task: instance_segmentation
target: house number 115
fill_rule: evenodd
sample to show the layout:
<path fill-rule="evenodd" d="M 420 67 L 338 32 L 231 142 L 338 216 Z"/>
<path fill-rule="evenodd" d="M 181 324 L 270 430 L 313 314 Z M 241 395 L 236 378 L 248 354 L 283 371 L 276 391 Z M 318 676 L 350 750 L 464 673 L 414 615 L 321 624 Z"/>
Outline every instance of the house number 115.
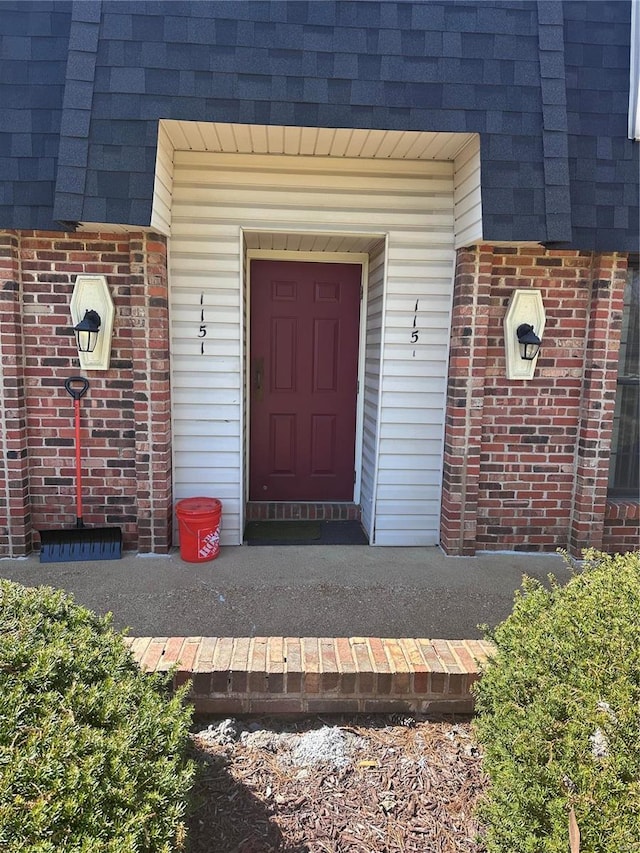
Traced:
<path fill-rule="evenodd" d="M 203 304 L 204 302 L 203 293 L 201 293 L 200 298 L 201 311 L 200 314 L 200 325 L 198 334 L 198 338 L 202 339 L 201 341 L 200 354 L 204 355 L 204 339 L 207 335 L 207 331 L 204 313 L 204 309 Z"/>

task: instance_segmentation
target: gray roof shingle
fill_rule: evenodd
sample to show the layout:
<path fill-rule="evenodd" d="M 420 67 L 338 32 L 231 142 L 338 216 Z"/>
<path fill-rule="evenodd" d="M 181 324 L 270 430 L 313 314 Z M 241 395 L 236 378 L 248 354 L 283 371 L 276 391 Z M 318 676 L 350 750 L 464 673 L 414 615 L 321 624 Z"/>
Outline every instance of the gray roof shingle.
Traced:
<path fill-rule="evenodd" d="M 59 134 L 62 109 L 71 14 L 71 2 L 24 4 L 18 1 L 0 3 L 0 151 L 4 155 L 0 172 L 0 224 L 10 228 L 39 229 L 59 228 L 52 215 Z"/>
<path fill-rule="evenodd" d="M 0 227 L 52 227 L 56 219 L 149 225 L 158 118 L 272 124 L 468 132 L 481 133 L 484 231 L 486 239 L 553 241 L 573 245 L 624 250 L 638 244 L 638 150 L 626 137 L 629 24 L 629 2 L 524 0 L 515 5 L 509 0 L 406 2 L 396 3 L 365 0 L 267 2 L 263 0 L 157 2 L 130 0 L 22 3 L 17 0 L 0 0 L 1 79 L 5 86 L 0 106 Z"/>

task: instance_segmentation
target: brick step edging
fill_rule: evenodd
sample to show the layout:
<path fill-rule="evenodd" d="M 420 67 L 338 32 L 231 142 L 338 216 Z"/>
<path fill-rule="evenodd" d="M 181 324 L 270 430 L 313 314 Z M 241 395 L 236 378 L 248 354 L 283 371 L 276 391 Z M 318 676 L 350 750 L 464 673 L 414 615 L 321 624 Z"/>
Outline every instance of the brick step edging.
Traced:
<path fill-rule="evenodd" d="M 134 657 L 144 672 L 166 672 L 175 667 L 173 678 L 174 689 L 191 680 L 189 698 L 198 713 L 225 714 L 267 713 L 284 714 L 343 712 L 383 713 L 402 712 L 421 714 L 446 712 L 471 713 L 473 708 L 472 684 L 480 677 L 480 665 L 493 652 L 490 643 L 478 640 L 450 640 L 410 638 L 235 637 L 138 637 L 126 639 Z"/>

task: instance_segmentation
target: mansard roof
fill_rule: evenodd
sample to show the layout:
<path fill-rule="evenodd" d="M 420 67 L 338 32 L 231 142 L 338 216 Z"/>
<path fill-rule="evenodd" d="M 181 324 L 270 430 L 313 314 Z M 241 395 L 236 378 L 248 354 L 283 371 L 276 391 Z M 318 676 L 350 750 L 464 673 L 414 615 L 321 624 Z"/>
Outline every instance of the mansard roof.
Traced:
<path fill-rule="evenodd" d="M 631 2 L 590 0 L 381 2 L 370 0 L 179 2 L 84 0 L 44 2 L 0 0 L 0 228 L 59 229 L 62 223 L 93 222 L 146 226 L 150 224 L 159 118 L 295 126 L 479 133 L 481 141 L 483 225 L 486 241 L 539 241 L 590 249 L 632 251 L 638 248 L 638 145 L 627 138 Z"/>

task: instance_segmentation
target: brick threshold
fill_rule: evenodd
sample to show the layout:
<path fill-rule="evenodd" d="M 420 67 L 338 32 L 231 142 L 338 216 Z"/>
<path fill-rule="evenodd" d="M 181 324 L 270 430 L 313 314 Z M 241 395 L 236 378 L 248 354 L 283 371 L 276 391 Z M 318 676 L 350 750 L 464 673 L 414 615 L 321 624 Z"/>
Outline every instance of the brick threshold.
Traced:
<path fill-rule="evenodd" d="M 269 520 L 314 520 L 318 521 L 361 520 L 361 509 L 359 505 L 349 502 L 259 502 L 251 501 L 246 504 L 246 521 Z"/>
<path fill-rule="evenodd" d="M 416 714 L 473 713 L 472 685 L 480 676 L 481 665 L 493 651 L 490 643 L 477 640 L 446 640 L 414 638 L 322 638 L 260 637 L 228 638 L 206 637 L 139 637 L 126 639 L 135 660 L 144 672 L 166 672 L 175 667 L 173 678 L 174 689 L 191 680 L 189 699 L 197 713 L 228 715 L 261 713 L 284 714 L 333 713 L 411 713 Z"/>

